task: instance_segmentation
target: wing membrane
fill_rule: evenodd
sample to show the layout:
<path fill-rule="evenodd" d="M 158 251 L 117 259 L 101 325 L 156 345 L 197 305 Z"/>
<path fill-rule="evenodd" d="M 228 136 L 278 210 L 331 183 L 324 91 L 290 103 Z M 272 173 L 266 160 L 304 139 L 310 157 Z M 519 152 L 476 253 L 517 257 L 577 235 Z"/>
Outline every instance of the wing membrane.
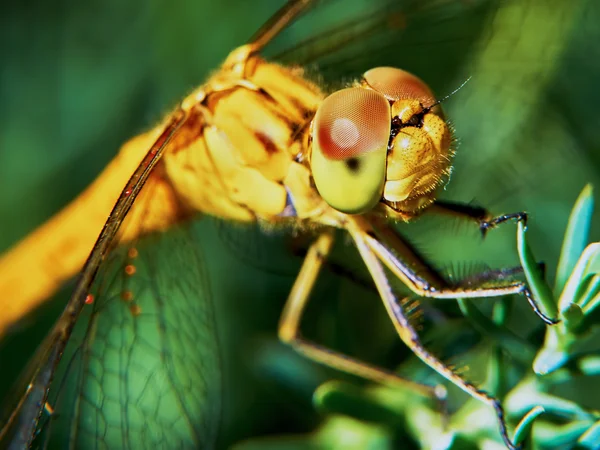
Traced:
<path fill-rule="evenodd" d="M 17 408 L 20 412 L 9 411 L 0 431 L 0 441 L 10 438 L 12 447 L 17 448 L 29 446 L 34 436 L 37 424 L 47 399 L 49 387 L 56 369 L 81 311 L 100 266 L 114 245 L 113 241 L 122 223 L 153 169 L 160 159 L 167 144 L 184 122 L 185 114 L 181 111 L 176 111 L 163 131 L 127 184 L 111 213 L 83 269 L 72 297 L 57 322 L 37 352 L 33 362 L 28 365 L 28 373 L 22 378 L 22 382 L 27 382 L 23 398 L 18 400 Z"/>
<path fill-rule="evenodd" d="M 198 230 L 192 224 L 174 228 L 168 232 L 141 239 L 135 246 L 136 258 L 129 257 L 132 247 L 122 246 L 114 251 L 95 284 L 95 302 L 86 306 L 79 318 L 59 370 L 48 400 L 56 410 L 36 442 L 48 441 L 50 448 L 86 448 L 93 446 L 100 448 L 209 448 L 214 446 L 220 417 L 221 385 L 220 365 L 209 281 L 205 269 L 205 259 Z M 135 267 L 135 274 L 129 276 L 127 267 Z"/>

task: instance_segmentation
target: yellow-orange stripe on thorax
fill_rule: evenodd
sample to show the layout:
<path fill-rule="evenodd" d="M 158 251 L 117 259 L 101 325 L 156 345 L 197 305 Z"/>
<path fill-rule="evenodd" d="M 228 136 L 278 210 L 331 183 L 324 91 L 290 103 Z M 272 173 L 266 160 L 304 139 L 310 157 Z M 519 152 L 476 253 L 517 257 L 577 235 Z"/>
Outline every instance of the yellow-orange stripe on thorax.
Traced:
<path fill-rule="evenodd" d="M 242 48 L 233 52 L 221 70 L 181 103 L 188 115 L 184 124 L 167 148 L 163 157 L 138 198 L 121 233 L 120 241 L 130 241 L 144 234 L 161 231 L 197 212 L 201 212 L 232 220 L 277 222 L 286 205 L 287 196 L 292 195 L 299 218 L 309 218 L 327 208 L 310 183 L 309 169 L 294 159 L 306 143 L 304 132 L 322 98 L 322 94 L 315 86 L 303 79 L 301 71 L 268 63 L 254 56 L 245 63 L 242 77 L 231 66 Z M 64 281 L 76 274 L 83 265 L 123 187 L 163 128 L 163 124 L 127 142 L 114 159 L 91 185 L 68 206 L 20 242 L 0 258 L 0 337 L 14 323 L 54 293 Z"/>

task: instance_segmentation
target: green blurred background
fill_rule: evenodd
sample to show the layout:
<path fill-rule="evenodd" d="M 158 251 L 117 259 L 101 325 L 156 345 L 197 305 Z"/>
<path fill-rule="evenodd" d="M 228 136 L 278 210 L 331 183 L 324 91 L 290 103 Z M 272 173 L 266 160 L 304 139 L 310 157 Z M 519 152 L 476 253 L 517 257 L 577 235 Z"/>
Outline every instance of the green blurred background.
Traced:
<path fill-rule="evenodd" d="M 344 29 L 349 32 L 378 18 L 375 2 L 358 1 L 324 4 L 288 30 L 266 52 L 285 61 L 307 63 L 311 74 L 330 88 L 342 85 L 374 65 L 393 65 L 416 72 L 441 97 L 470 77 L 469 83 L 447 101 L 444 109 L 456 130 L 458 144 L 455 171 L 443 198 L 480 204 L 497 213 L 525 210 L 530 213 L 530 238 L 537 257 L 547 263 L 549 278 L 553 275 L 562 236 L 573 201 L 587 181 L 598 185 L 600 157 L 600 113 L 598 108 L 600 69 L 600 8 L 594 0 L 566 2 L 560 0 L 396 2 L 403 11 L 400 30 L 369 33 L 332 53 L 313 47 L 281 53 L 310 36 L 362 16 L 364 20 Z M 6 249 L 62 207 L 93 180 L 126 139 L 151 126 L 184 95 L 208 76 L 234 47 L 246 41 L 282 2 L 262 1 L 181 1 L 176 4 L 156 1 L 33 1 L 3 3 L 0 18 L 2 63 L 0 117 L 0 249 Z M 300 259 L 291 255 L 283 236 L 262 237 L 251 230 L 239 230 L 211 221 L 196 228 L 207 237 L 203 250 L 210 275 L 223 358 L 223 423 L 218 446 L 226 447 L 249 437 L 311 432 L 328 416 L 315 412 L 311 397 L 316 386 L 333 376 L 359 382 L 309 363 L 278 344 L 275 337 L 277 319 Z M 332 267 L 321 280 L 306 322 L 307 334 L 363 358 L 393 367 L 407 356 L 368 286 L 363 286 L 364 274 L 355 258 L 340 271 Z M 513 225 L 505 225 L 482 243 L 475 227 L 452 220 L 424 219 L 402 230 L 441 268 L 460 275 L 485 264 L 495 267 L 517 265 Z M 0 394 L 5 392 L 68 298 L 68 287 L 50 305 L 24 323 L 0 345 Z M 458 326 L 457 344 L 445 342 L 441 354 L 453 355 L 479 336 L 466 326 Z M 364 436 L 376 436 L 374 449 L 397 445 L 403 434 L 393 427 Z M 532 313 L 522 312 L 511 326 L 523 335 L 540 327 Z M 431 381 L 431 374 L 411 361 L 410 375 Z M 459 319 L 454 305 L 444 305 L 443 313 Z M 483 381 L 475 363 L 468 376 Z M 434 347 L 449 337 L 430 338 Z M 340 245 L 338 261 L 350 250 Z M 598 240 L 600 227 L 593 228 L 591 237 Z M 344 42 L 344 34 L 328 36 Z"/>

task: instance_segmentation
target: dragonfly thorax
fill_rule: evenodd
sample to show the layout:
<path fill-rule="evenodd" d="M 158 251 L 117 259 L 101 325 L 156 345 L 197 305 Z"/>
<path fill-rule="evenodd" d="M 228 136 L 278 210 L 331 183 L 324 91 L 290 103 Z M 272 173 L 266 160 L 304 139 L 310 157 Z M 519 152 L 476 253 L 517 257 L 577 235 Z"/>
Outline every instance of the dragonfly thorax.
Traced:
<path fill-rule="evenodd" d="M 305 133 L 323 96 L 317 86 L 305 80 L 300 69 L 286 67 L 270 63 L 255 55 L 248 56 L 244 46 L 231 55 L 220 71 L 215 73 L 206 84 L 186 98 L 182 104 L 188 115 L 180 136 L 184 136 L 187 129 L 191 130 L 188 137 L 174 140 L 163 157 L 166 175 L 186 209 L 209 214 L 230 220 L 276 222 L 286 215 L 308 218 L 319 214 L 325 204 L 311 185 L 309 168 L 298 157 L 305 146 Z M 287 213 L 291 198 L 293 214 Z M 238 57 L 246 60 L 236 63 Z"/>

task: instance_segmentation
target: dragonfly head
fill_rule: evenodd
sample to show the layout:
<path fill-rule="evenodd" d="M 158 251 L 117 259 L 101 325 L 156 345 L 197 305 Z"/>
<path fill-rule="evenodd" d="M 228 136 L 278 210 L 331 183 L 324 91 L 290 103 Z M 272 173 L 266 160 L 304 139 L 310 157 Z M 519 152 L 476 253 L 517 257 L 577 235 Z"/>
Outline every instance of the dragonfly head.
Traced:
<path fill-rule="evenodd" d="M 443 116 L 441 108 L 427 85 L 414 75 L 399 69 L 381 66 L 365 73 L 361 82 L 354 87 L 340 90 L 327 97 L 318 108 L 312 124 L 312 141 L 310 153 L 310 163 L 315 185 L 321 196 L 331 207 L 348 214 L 363 214 L 381 204 L 406 220 L 433 201 L 436 189 L 443 184 L 451 170 L 451 131 Z"/>

